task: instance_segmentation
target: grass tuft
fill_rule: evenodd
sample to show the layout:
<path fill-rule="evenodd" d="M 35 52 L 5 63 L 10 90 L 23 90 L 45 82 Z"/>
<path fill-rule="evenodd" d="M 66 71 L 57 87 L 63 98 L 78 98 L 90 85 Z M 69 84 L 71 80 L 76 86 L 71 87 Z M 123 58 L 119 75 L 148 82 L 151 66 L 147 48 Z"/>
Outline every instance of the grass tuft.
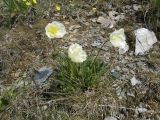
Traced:
<path fill-rule="evenodd" d="M 81 63 L 75 63 L 70 60 L 66 55 L 62 55 L 64 56 L 59 57 L 57 61 L 58 61 L 58 65 L 59 69 L 58 71 L 58 75 L 56 76 L 59 81 L 60 85 L 60 88 L 64 91 L 83 91 L 91 89 L 98 87 L 99 83 L 103 81 L 100 78 L 105 74 L 103 73 L 107 72 L 106 65 L 99 59 L 95 59 L 92 57 L 88 58 L 85 62 Z"/>

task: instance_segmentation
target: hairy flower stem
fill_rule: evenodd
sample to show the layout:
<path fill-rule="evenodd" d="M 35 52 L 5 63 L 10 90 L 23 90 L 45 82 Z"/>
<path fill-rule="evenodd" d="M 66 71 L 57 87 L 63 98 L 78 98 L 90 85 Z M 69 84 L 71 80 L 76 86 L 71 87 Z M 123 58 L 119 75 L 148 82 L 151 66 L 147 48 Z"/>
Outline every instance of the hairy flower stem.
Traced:
<path fill-rule="evenodd" d="M 108 41 L 105 41 L 99 49 L 97 54 L 92 63 L 92 66 L 94 64 L 96 60 L 100 53 L 100 52 L 106 43 Z"/>
<path fill-rule="evenodd" d="M 57 45 L 57 41 L 56 43 L 54 39 L 54 42 L 51 38 L 50 41 L 51 39 L 52 48 L 53 52 L 52 50 L 52 56 L 55 57 L 58 55 Z"/>

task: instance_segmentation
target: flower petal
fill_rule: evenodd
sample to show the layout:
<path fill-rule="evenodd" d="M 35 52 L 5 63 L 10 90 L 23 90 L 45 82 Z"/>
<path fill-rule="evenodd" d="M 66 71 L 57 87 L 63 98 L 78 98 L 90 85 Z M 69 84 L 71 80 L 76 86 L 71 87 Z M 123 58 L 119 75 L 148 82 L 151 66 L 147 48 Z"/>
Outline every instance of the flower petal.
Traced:
<path fill-rule="evenodd" d="M 82 46 L 76 43 L 71 45 L 70 46 L 68 50 L 68 55 L 70 59 L 74 62 L 79 63 L 84 62 L 86 60 L 87 56 L 86 52 L 82 49 Z"/>
<path fill-rule="evenodd" d="M 114 47 L 118 47 L 119 49 L 119 53 L 122 54 L 124 54 L 127 50 L 128 52 L 129 47 L 126 42 L 126 37 L 124 33 L 124 29 L 121 28 L 120 30 L 116 30 L 110 34 L 110 41 Z"/>

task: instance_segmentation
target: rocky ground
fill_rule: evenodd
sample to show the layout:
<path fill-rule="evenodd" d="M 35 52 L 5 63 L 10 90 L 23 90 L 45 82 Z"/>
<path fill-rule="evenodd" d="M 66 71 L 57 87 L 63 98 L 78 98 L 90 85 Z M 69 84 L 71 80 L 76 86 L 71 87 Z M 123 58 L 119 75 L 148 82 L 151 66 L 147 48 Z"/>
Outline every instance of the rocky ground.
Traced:
<path fill-rule="evenodd" d="M 76 1 L 72 3 L 67 2 L 67 4 L 60 2 L 61 7 L 61 11 L 56 11 L 52 5 L 48 3 L 44 5 L 42 0 L 40 5 L 44 7 L 35 6 L 37 14 L 37 18 L 33 15 L 31 15 L 32 10 L 28 12 L 28 16 L 23 22 L 20 18 L 14 21 L 11 29 L 10 29 L 4 25 L 6 17 L 2 16 L 0 31 L 0 65 L 1 93 L 9 87 L 13 85 L 15 81 L 20 80 L 22 85 L 25 89 L 20 88 L 18 92 L 19 94 L 0 114 L 2 119 L 36 119 L 45 119 L 70 120 L 74 119 L 79 120 L 146 120 L 160 120 L 160 54 L 159 27 L 155 28 L 147 21 L 151 13 L 148 10 L 150 6 L 148 1 L 143 1 L 141 2 L 132 0 L 122 1 L 116 1 L 94 1 L 80 2 Z M 50 82 L 48 82 L 41 88 L 36 88 L 32 82 L 33 81 L 34 71 L 44 66 L 52 67 L 54 71 L 56 64 L 52 57 L 52 46 L 50 41 L 45 34 L 45 25 L 54 20 L 62 22 L 65 26 L 68 33 L 64 38 L 55 40 L 62 51 L 66 51 L 68 47 L 71 43 L 78 43 L 82 45 L 87 52 L 88 55 L 96 55 L 99 50 L 101 50 L 99 56 L 108 66 L 108 70 L 106 75 L 103 78 L 106 84 L 94 91 L 87 91 L 83 93 L 69 94 L 60 93 L 51 89 Z M 150 27 L 157 34 L 158 42 L 147 52 L 142 56 L 134 54 L 135 50 L 135 36 L 132 34 L 135 29 L 143 27 Z M 109 40 L 109 36 L 115 29 L 119 29 L 124 28 L 129 46 L 129 51 L 122 55 L 118 53 L 118 49 L 112 46 Z M 48 81 L 54 80 L 54 75 L 52 75 Z M 136 85 L 132 82 L 136 80 Z M 147 16 L 145 21 L 145 15 Z"/>

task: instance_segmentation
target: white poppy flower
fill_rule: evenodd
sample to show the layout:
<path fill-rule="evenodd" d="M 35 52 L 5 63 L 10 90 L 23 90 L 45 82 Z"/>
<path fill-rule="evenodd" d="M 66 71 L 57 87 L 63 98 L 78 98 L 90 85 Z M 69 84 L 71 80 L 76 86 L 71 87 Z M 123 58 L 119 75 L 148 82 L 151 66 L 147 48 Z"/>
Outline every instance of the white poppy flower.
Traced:
<path fill-rule="evenodd" d="M 120 30 L 116 30 L 110 34 L 110 41 L 114 47 L 118 47 L 119 49 L 119 53 L 122 54 L 124 54 L 127 50 L 128 52 L 129 47 L 126 42 L 126 37 L 124 33 L 124 29 L 121 28 Z"/>
<path fill-rule="evenodd" d="M 68 55 L 69 57 L 73 62 L 80 63 L 86 60 L 87 56 L 86 52 L 82 49 L 82 46 L 76 43 L 75 44 L 71 44 L 69 47 L 68 51 Z"/>
<path fill-rule="evenodd" d="M 51 22 L 53 23 L 47 23 L 49 24 L 45 27 L 46 35 L 50 38 L 62 38 L 66 33 L 65 27 L 62 23 L 55 21 Z"/>

